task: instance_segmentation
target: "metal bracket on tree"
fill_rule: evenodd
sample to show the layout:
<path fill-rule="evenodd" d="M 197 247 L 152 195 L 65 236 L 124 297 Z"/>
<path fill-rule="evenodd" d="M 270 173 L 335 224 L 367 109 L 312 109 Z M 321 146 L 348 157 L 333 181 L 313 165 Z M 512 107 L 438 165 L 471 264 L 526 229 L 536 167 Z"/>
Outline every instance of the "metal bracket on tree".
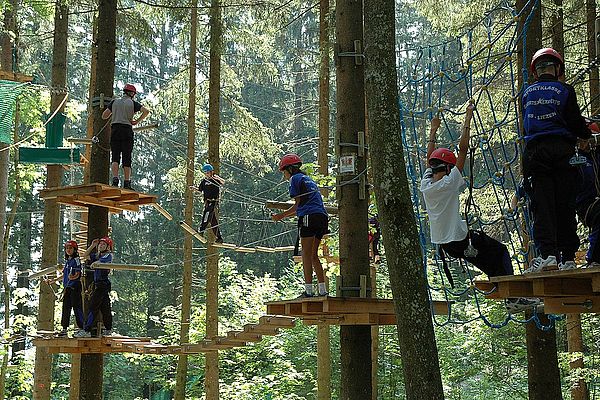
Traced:
<path fill-rule="evenodd" d="M 339 61 L 337 57 L 354 57 L 355 65 L 363 65 L 364 54 L 362 52 L 362 45 L 360 40 L 354 40 L 354 52 L 341 52 L 341 47 L 337 42 L 334 46 L 334 58 L 337 66 Z"/>

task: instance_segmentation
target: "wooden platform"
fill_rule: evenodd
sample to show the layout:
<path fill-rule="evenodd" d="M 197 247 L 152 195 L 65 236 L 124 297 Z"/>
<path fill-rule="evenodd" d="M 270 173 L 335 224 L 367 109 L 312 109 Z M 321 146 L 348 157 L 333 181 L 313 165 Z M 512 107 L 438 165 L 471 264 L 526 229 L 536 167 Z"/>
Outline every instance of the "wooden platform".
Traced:
<path fill-rule="evenodd" d="M 392 299 L 358 298 L 323 297 L 306 298 L 271 302 L 267 303 L 267 313 L 299 318 L 306 324 L 351 325 L 396 325 L 396 316 Z M 433 312 L 437 315 L 447 315 L 449 311 L 449 303 L 442 301 L 434 301 L 432 305 Z"/>
<path fill-rule="evenodd" d="M 179 345 L 165 345 L 152 342 L 150 338 L 135 338 L 123 336 L 108 336 L 100 338 L 70 338 L 58 337 L 50 333 L 43 333 L 33 340 L 34 346 L 47 348 L 49 353 L 126 353 L 149 354 L 196 354 L 228 349 L 235 347 L 243 347 L 250 343 L 262 341 L 263 336 L 277 335 L 282 328 L 294 328 L 296 318 L 268 315 L 260 317 L 258 324 L 246 324 L 241 331 L 229 331 L 226 336 L 221 336 L 203 340 L 199 343 L 187 343 Z"/>
<path fill-rule="evenodd" d="M 93 182 L 93 184 L 51 188 L 43 189 L 40 193 L 40 197 L 45 200 L 54 199 L 59 203 L 80 207 L 96 206 L 108 208 L 110 212 L 117 213 L 124 211 L 129 211 L 138 212 L 141 205 L 157 204 L 157 195 L 141 193 L 135 191 Z"/>
<path fill-rule="evenodd" d="M 600 312 L 600 266 L 592 268 L 581 268 L 564 271 L 552 271 L 520 275 L 495 277 L 485 281 L 474 281 L 474 285 L 479 289 L 487 293 L 486 298 L 501 299 L 517 297 L 534 297 L 543 298 L 545 312 L 550 314 Z"/>

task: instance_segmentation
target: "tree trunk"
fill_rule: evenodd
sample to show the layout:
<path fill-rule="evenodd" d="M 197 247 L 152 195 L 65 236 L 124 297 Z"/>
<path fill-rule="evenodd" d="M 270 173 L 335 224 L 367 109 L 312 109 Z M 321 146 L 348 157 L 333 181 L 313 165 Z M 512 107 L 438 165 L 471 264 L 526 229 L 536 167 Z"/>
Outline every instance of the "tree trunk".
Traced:
<path fill-rule="evenodd" d="M 117 0 L 100 0 L 98 11 L 98 25 L 103 28 L 98 30 L 97 63 L 103 67 L 96 71 L 96 80 L 94 86 L 94 97 L 98 97 L 102 94 L 106 100 L 112 98 L 115 66 Z M 90 172 L 90 182 L 109 184 L 109 153 L 106 149 L 110 149 L 110 124 L 103 120 L 101 115 L 104 110 L 99 107 L 94 107 L 90 116 L 93 120 L 93 132 L 99 137 L 99 143 L 91 147 Z M 102 400 L 103 378 L 103 354 L 82 354 L 80 366 L 80 400 Z M 88 246 L 93 239 L 108 235 L 108 209 L 103 207 L 91 206 L 88 209 Z M 85 274 L 84 279 L 84 287 L 89 287 L 93 279 L 93 274 Z M 87 297 L 84 296 L 84 310 L 87 310 Z"/>
<path fill-rule="evenodd" d="M 222 40 L 223 33 L 220 0 L 212 0 L 210 14 L 210 60 L 209 83 L 209 121 L 208 144 L 208 160 L 218 175 L 220 171 L 220 153 L 219 149 L 220 137 L 220 83 Z M 207 249 L 206 270 L 206 336 L 210 338 L 218 336 L 218 326 L 219 252 L 215 247 L 209 245 Z M 207 400 L 219 400 L 219 351 L 206 353 L 206 372 L 205 383 Z M 208 229 L 209 235 L 209 243 L 213 243 L 215 239 L 212 229 Z"/>
<path fill-rule="evenodd" d="M 329 65 L 329 53 L 330 49 L 329 30 L 330 7 L 329 0 L 320 0 L 319 27 L 319 41 L 320 57 L 319 80 L 319 111 L 318 116 L 319 136 L 318 155 L 319 173 L 325 176 L 329 176 L 328 165 L 329 135 L 329 120 L 330 116 L 329 97 L 330 89 L 329 74 L 330 70 Z M 318 359 L 317 378 L 317 400 L 329 400 L 331 397 L 331 361 L 330 338 L 330 327 L 326 324 L 321 324 L 317 326 L 317 355 Z M 323 255 L 327 255 L 327 247 L 323 243 Z M 329 192 L 323 188 L 322 193 L 325 197 Z M 325 281 L 328 283 L 327 276 Z"/>
<path fill-rule="evenodd" d="M 568 349 L 568 353 L 577 353 L 576 357 L 572 354 L 569 361 L 570 372 L 575 375 L 578 375 L 585 366 L 583 356 L 584 349 L 580 314 L 566 314 L 566 325 Z M 589 400 L 589 393 L 585 379 L 579 379 L 571 388 L 571 400 Z"/>
<path fill-rule="evenodd" d="M 187 162 L 184 220 L 188 225 L 192 226 L 193 210 L 193 193 L 190 188 L 194 183 L 195 138 L 196 132 L 195 122 L 196 104 L 196 93 L 197 25 L 198 21 L 197 10 L 197 0 L 193 0 L 191 6 L 190 48 L 189 59 L 189 92 L 187 125 L 188 131 Z M 180 338 L 180 343 L 189 343 L 189 329 L 191 309 L 192 260 L 193 237 L 186 231 L 183 248 L 183 275 Z M 181 354 L 178 360 L 176 376 L 175 400 L 182 400 L 186 398 L 185 391 L 186 387 L 188 362 L 187 355 Z"/>
<path fill-rule="evenodd" d="M 552 28 L 551 26 L 552 43 L 552 47 L 557 51 L 564 56 L 564 19 L 563 0 L 553 0 L 554 6 L 552 12 L 551 20 Z"/>
<path fill-rule="evenodd" d="M 372 155 L 377 155 L 371 158 L 375 189 L 392 290 L 395 303 L 400 350 L 402 360 L 406 398 L 435 400 L 444 398 L 436 344 L 431 316 L 423 258 L 419 240 L 405 166 L 403 145 L 400 140 L 389 140 L 390 134 L 399 134 L 401 130 L 399 112 L 395 49 L 395 35 L 394 2 L 390 0 L 365 0 L 365 12 L 366 84 L 370 150 Z"/>
<path fill-rule="evenodd" d="M 556 333 L 555 329 L 544 332 L 536 327 L 534 323 L 529 323 L 526 328 L 526 335 L 528 359 L 529 400 L 562 399 L 556 344 Z M 530 21 L 525 45 L 522 40 L 517 40 L 517 59 L 518 71 L 528 70 L 529 62 L 535 51 L 542 47 L 542 34 L 541 13 L 538 5 Z M 524 0 L 518 0 L 515 5 L 517 10 L 521 10 L 527 5 L 527 9 L 522 13 L 518 23 L 518 30 L 522 29 L 526 18 L 531 12 L 530 7 L 538 3 L 529 4 Z M 523 131 L 521 98 L 519 101 L 519 119 L 520 131 Z M 523 73 L 517 73 L 519 88 L 525 85 Z M 538 314 L 539 319 L 548 321 L 544 315 Z M 528 80 L 532 83 L 533 77 L 529 73 Z M 523 59 L 523 50 L 525 50 L 525 59 Z"/>
<path fill-rule="evenodd" d="M 588 60 L 591 64 L 596 58 L 596 45 L 597 41 L 595 29 L 596 11 L 596 0 L 586 0 L 586 2 L 587 40 Z M 600 88 L 599 71 L 597 67 L 590 69 L 589 89 L 590 91 L 590 111 L 592 115 L 594 115 L 600 112 Z"/>
<path fill-rule="evenodd" d="M 96 45 L 92 45 L 91 48 L 90 77 L 88 91 L 89 100 L 88 107 L 88 117 L 86 129 L 86 137 L 90 140 L 94 135 L 94 120 L 92 117 L 93 110 L 92 101 L 95 92 L 96 78 L 96 72 L 98 57 L 98 49 Z M 95 13 L 94 14 L 92 24 L 92 43 L 97 43 L 98 35 L 98 19 Z M 90 164 L 89 162 L 85 164 L 84 171 L 84 184 L 90 184 Z M 85 158 L 89 161 L 91 158 L 91 146 L 85 146 Z"/>
<path fill-rule="evenodd" d="M 55 27 L 53 49 L 52 87 L 66 88 L 66 67 L 68 28 L 68 7 L 62 2 L 56 6 L 54 21 Z M 58 258 L 58 245 L 61 227 L 60 214 L 60 205 L 54 200 L 45 201 L 44 215 L 44 227 L 42 243 L 42 269 L 56 265 Z M 36 354 L 34 374 L 34 399 L 49 399 L 51 387 L 52 357 L 45 348 L 36 348 Z M 37 321 L 37 330 L 53 330 L 55 298 L 52 288 L 48 285 L 42 282 L 40 288 L 39 303 Z M 62 167 L 48 165 L 46 187 L 56 187 L 61 185 L 63 176 Z M 63 89 L 62 93 L 52 92 L 50 113 L 52 114 L 61 103 L 66 93 Z"/>
<path fill-rule="evenodd" d="M 368 230 L 368 195 L 360 196 L 361 192 L 366 191 L 366 175 L 367 156 L 366 149 L 363 157 L 358 156 L 357 146 L 337 146 L 337 154 L 340 158 L 354 156 L 355 167 L 353 172 L 337 175 L 340 236 L 339 244 L 340 264 L 342 287 L 360 287 L 360 275 L 369 276 L 369 266 L 367 234 Z M 337 143 L 358 143 L 359 132 L 365 132 L 364 70 L 361 56 L 357 57 L 344 57 L 337 58 L 336 78 L 337 114 Z M 340 326 L 340 350 L 341 358 L 340 399 L 345 400 L 363 400 L 371 398 L 371 326 Z M 362 20 L 363 6 L 362 0 L 340 0 L 336 6 L 336 37 L 340 52 L 354 52 L 356 42 L 362 46 L 363 38 Z M 359 290 L 342 290 L 345 297 L 359 297 Z"/>

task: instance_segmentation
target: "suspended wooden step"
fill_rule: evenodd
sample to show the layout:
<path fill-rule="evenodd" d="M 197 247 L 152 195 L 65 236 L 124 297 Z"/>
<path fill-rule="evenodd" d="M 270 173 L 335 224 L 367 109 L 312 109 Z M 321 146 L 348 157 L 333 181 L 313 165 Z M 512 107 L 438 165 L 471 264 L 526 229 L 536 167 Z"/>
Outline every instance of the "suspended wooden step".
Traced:
<path fill-rule="evenodd" d="M 339 256 L 331 256 L 333 255 L 324 256 L 320 255 L 322 256 L 319 256 L 320 259 L 325 261 L 328 263 L 338 264 L 339 266 Z M 293 256 L 293 260 L 297 263 L 302 262 L 302 257 L 303 256 L 299 255 L 297 256 Z"/>
<path fill-rule="evenodd" d="M 0 80 L 4 80 L 24 83 L 29 82 L 33 82 L 34 78 L 33 76 L 30 76 L 19 73 L 9 71 L 1 70 L 0 71 Z"/>
<path fill-rule="evenodd" d="M 392 299 L 323 297 L 304 298 L 271 302 L 267 303 L 267 314 L 300 318 L 306 324 L 353 325 L 396 325 L 396 316 Z M 449 303 L 444 301 L 433 301 L 430 306 L 435 315 L 447 315 L 449 311 Z"/>
<path fill-rule="evenodd" d="M 266 208 L 272 209 L 285 210 L 289 209 L 290 207 L 294 205 L 294 202 L 288 201 L 289 202 L 273 201 L 267 201 L 265 204 Z M 325 205 L 325 209 L 329 215 L 336 215 L 338 214 L 338 210 L 337 206 L 331 206 Z"/>
<path fill-rule="evenodd" d="M 184 221 L 180 221 L 180 225 L 184 230 L 190 234 L 199 241 L 204 244 L 206 244 L 207 240 L 198 232 Z"/>
<path fill-rule="evenodd" d="M 46 332 L 38 332 L 38 337 L 33 340 L 33 344 L 37 347 L 42 347 L 47 349 L 49 353 L 126 353 L 151 354 L 176 354 L 181 352 L 181 346 L 170 346 L 152 342 L 150 338 L 135 338 L 123 336 L 108 336 L 99 338 L 95 337 L 91 338 L 67 338 L 50 335 Z"/>
<path fill-rule="evenodd" d="M 59 203 L 80 207 L 98 206 L 107 208 L 114 213 L 119 213 L 123 211 L 139 212 L 139 206 L 152 204 L 157 202 L 157 195 L 147 194 L 99 183 L 92 184 L 42 189 L 39 196 L 45 200 L 54 199 Z"/>
<path fill-rule="evenodd" d="M 60 264 L 58 264 L 53 266 L 45 268 L 37 272 L 33 273 L 31 273 L 28 277 L 29 280 L 37 279 L 38 278 L 49 275 L 56 275 L 57 270 L 58 271 L 62 271 L 62 270 L 64 266 Z"/>
<path fill-rule="evenodd" d="M 97 261 L 90 265 L 90 269 L 100 269 L 121 270 L 144 271 L 154 272 L 158 271 L 158 266 L 156 265 L 127 264 L 113 263 L 101 263 Z"/>
<path fill-rule="evenodd" d="M 561 271 L 560 270 L 520 275 L 494 277 L 488 280 L 474 281 L 474 286 L 486 293 L 486 298 L 499 299 L 522 297 L 533 297 L 544 298 L 544 312 L 550 314 L 575 313 L 600 313 L 600 266 L 588 268 L 579 268 L 571 270 Z"/>

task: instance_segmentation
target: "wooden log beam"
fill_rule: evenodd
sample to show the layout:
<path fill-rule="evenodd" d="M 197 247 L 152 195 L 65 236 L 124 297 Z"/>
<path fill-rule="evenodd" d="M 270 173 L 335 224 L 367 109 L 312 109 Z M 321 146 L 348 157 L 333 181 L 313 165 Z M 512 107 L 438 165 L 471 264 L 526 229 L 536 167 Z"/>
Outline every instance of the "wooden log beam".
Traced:
<path fill-rule="evenodd" d="M 57 264 L 57 265 L 50 267 L 45 268 L 37 272 L 30 274 L 28 277 L 29 280 L 36 279 L 43 276 L 50 274 L 54 272 L 62 270 L 63 266 L 64 265 Z"/>
<path fill-rule="evenodd" d="M 187 232 L 199 241 L 204 244 L 206 244 L 207 240 L 198 232 L 184 221 L 180 221 L 180 226 Z"/>
<path fill-rule="evenodd" d="M 103 269 L 122 270 L 145 271 L 149 271 L 154 272 L 158 271 L 158 265 L 127 264 L 113 263 L 101 263 L 97 261 L 89 265 L 93 269 Z"/>
<path fill-rule="evenodd" d="M 168 220 L 171 221 L 173 218 L 171 214 L 161 206 L 157 203 L 155 202 L 150 204 L 161 214 Z"/>
<path fill-rule="evenodd" d="M 1 80 L 17 82 L 26 83 L 31 82 L 35 79 L 31 76 L 19 73 L 9 71 L 1 70 L 0 71 L 0 78 Z"/>

